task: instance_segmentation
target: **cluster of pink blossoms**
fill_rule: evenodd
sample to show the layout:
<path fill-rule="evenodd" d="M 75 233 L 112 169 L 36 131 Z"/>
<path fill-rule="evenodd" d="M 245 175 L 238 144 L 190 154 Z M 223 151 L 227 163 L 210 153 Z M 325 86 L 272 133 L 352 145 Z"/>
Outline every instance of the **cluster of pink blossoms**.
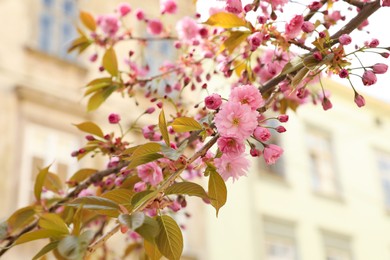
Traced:
<path fill-rule="evenodd" d="M 252 137 L 264 145 L 263 155 L 267 164 L 274 164 L 284 151 L 276 145 L 268 145 L 262 142 L 268 140 L 270 136 L 269 129 L 259 126 L 259 121 L 263 117 L 257 110 L 265 105 L 265 103 L 258 89 L 252 85 L 243 85 L 233 89 L 227 102 L 222 104 L 221 98 L 218 94 L 214 94 L 206 98 L 206 107 L 210 109 L 218 109 L 214 119 L 216 127 L 220 135 L 220 137 L 217 143 L 219 149 L 222 153 L 221 157 L 213 159 L 218 171 L 225 181 L 232 177 L 233 181 L 246 174 L 249 167 L 249 161 L 246 157 L 245 150 L 245 141 Z M 251 155 L 256 157 L 262 153 L 251 144 Z M 268 134 L 263 132 L 268 130 Z"/>

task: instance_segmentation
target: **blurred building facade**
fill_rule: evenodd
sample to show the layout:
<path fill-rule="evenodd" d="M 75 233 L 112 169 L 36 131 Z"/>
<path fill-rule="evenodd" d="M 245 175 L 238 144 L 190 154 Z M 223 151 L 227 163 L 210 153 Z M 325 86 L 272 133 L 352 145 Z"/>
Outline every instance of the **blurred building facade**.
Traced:
<path fill-rule="evenodd" d="M 333 94 L 334 109 L 325 112 L 319 107 L 308 105 L 299 109 L 296 114 L 290 114 L 290 121 L 286 124 L 287 132 L 278 140 L 285 150 L 285 155 L 277 166 L 268 168 L 261 162 L 262 158 L 254 161 L 249 176 L 229 185 L 228 201 L 217 219 L 212 208 L 204 205 L 195 199 L 190 201 L 193 217 L 186 220 L 185 243 L 185 253 L 190 259 L 207 260 L 233 259 L 292 260 L 380 260 L 390 259 L 390 216 L 390 105 L 367 97 L 367 107 L 359 110 L 353 103 L 352 92 L 332 82 L 326 82 Z M 85 63 L 66 53 L 66 45 L 75 35 L 74 24 L 79 8 L 89 10 L 95 13 L 105 13 L 112 10 L 120 1 L 96 0 L 92 1 L 56 0 L 2 0 L 0 4 L 0 12 L 4 25 L 0 29 L 2 40 L 0 47 L 0 128 L 2 135 L 0 143 L 1 189 L 0 217 L 5 218 L 14 210 L 32 201 L 32 184 L 38 167 L 52 163 L 52 168 L 64 180 L 80 166 L 69 154 L 83 143 L 82 137 L 72 124 L 88 120 L 104 122 L 109 112 L 132 111 L 135 106 L 116 100 L 109 100 L 99 113 L 86 114 L 81 86 L 97 74 L 96 66 Z M 33 246 L 11 250 L 2 258 L 7 259 L 28 259 L 40 248 Z M 128 1 L 150 12 L 158 13 L 158 0 L 138 1 Z M 181 8 L 179 16 L 189 11 Z M 114 241 L 122 239 L 118 235 Z M 81 164 L 92 163 L 87 160 Z"/>

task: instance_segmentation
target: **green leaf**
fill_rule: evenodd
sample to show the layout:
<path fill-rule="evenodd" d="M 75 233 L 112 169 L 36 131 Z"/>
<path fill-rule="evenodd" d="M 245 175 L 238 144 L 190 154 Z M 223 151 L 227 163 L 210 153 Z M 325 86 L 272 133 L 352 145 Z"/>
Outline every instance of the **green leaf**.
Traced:
<path fill-rule="evenodd" d="M 65 234 L 63 234 L 53 230 L 39 229 L 41 230 L 37 230 L 26 233 L 22 235 L 15 241 L 15 245 L 17 245 L 32 241 L 41 239 L 50 238 L 58 238 Z"/>
<path fill-rule="evenodd" d="M 65 222 L 61 217 L 56 214 L 52 213 L 46 213 L 42 215 L 38 223 L 41 228 L 43 229 L 50 230 L 58 232 L 62 234 L 68 234 L 69 232 L 68 228 Z"/>
<path fill-rule="evenodd" d="M 248 27 L 247 22 L 243 19 L 232 13 L 224 12 L 220 12 L 210 16 L 208 20 L 205 23 L 205 24 L 213 26 L 221 27 L 227 29 L 245 26 L 243 27 Z"/>
<path fill-rule="evenodd" d="M 142 226 L 134 230 L 146 240 L 150 242 L 153 242 L 155 238 L 159 233 L 160 232 L 160 228 L 158 222 L 154 219 L 150 217 L 147 216 L 146 215 Z"/>
<path fill-rule="evenodd" d="M 60 241 L 58 245 L 58 251 L 62 257 L 63 257 L 69 260 L 81 260 L 82 258 L 80 245 L 78 237 L 70 235 Z"/>
<path fill-rule="evenodd" d="M 112 82 L 112 78 L 110 77 L 105 77 L 101 78 L 98 78 L 91 81 L 87 84 L 85 85 L 88 86 L 92 86 L 97 85 L 103 83 L 107 83 L 111 84 Z"/>
<path fill-rule="evenodd" d="M 163 145 L 161 147 L 161 151 L 164 155 L 166 157 L 174 161 L 176 161 L 183 153 L 188 144 L 188 140 L 186 140 L 176 149 L 174 149 L 170 147 Z"/>
<path fill-rule="evenodd" d="M 131 160 L 129 165 L 128 166 L 129 169 L 134 168 L 137 166 L 156 160 L 163 157 L 164 156 L 160 154 L 157 152 L 161 152 L 161 146 L 160 144 L 151 142 L 152 143 L 148 143 L 138 146 L 134 151 L 132 155 L 129 159 L 130 160 Z"/>
<path fill-rule="evenodd" d="M 131 244 L 127 246 L 123 255 L 121 259 L 124 259 L 129 255 L 136 249 L 140 248 L 142 246 L 138 243 L 134 243 L 132 244 Z"/>
<path fill-rule="evenodd" d="M 79 53 L 81 53 L 83 48 L 87 48 L 91 43 L 88 39 L 88 38 L 84 36 L 80 36 L 79 38 L 74 39 L 67 50 L 68 53 L 70 53 L 78 48 L 79 48 Z"/>
<path fill-rule="evenodd" d="M 143 198 L 147 195 L 151 193 L 153 193 L 153 191 L 151 190 L 144 190 L 146 191 L 142 191 L 135 194 L 132 198 L 131 203 L 133 206 L 133 207 L 138 204 L 141 200 Z"/>
<path fill-rule="evenodd" d="M 158 143 L 152 142 L 141 145 L 139 145 L 134 151 L 132 155 L 132 156 L 136 157 L 143 156 L 143 155 L 156 153 L 161 151 L 161 145 Z"/>
<path fill-rule="evenodd" d="M 141 212 L 135 212 L 130 215 L 128 214 L 120 214 L 118 218 L 118 220 L 121 224 L 126 226 L 133 230 L 135 230 L 143 225 L 143 224 L 145 220 L 145 214 Z"/>
<path fill-rule="evenodd" d="M 304 67 L 298 71 L 296 75 L 295 75 L 291 81 L 291 85 L 293 88 L 297 86 L 308 74 L 311 71 L 306 67 Z"/>
<path fill-rule="evenodd" d="M 303 66 L 302 58 L 298 56 L 296 56 L 285 65 L 282 70 L 280 74 L 282 75 L 286 75 L 295 71 Z"/>
<path fill-rule="evenodd" d="M 164 110 L 162 109 L 159 115 L 159 128 L 162 135 L 163 139 L 168 147 L 169 146 L 170 146 L 169 134 L 168 134 L 166 121 L 165 117 Z"/>
<path fill-rule="evenodd" d="M 22 228 L 32 222 L 35 218 L 36 211 L 34 206 L 28 206 L 23 208 L 19 209 L 10 216 L 7 221 L 9 229 L 12 230 L 19 229 L 17 228 Z"/>
<path fill-rule="evenodd" d="M 173 126 L 174 131 L 179 133 L 182 132 L 194 131 L 198 130 L 202 130 L 202 125 L 201 125 L 194 119 L 190 117 L 178 117 L 180 118 L 176 118 L 171 124 L 172 128 Z"/>
<path fill-rule="evenodd" d="M 160 252 L 166 257 L 171 260 L 179 260 L 181 256 L 183 249 L 183 239 L 181 231 L 179 227 L 175 221 L 170 216 L 165 215 L 157 217 L 157 221 L 160 227 L 160 231 L 158 236 L 156 238 L 156 243 Z"/>
<path fill-rule="evenodd" d="M 8 225 L 7 221 L 4 221 L 0 223 L 0 240 L 3 240 L 8 234 Z"/>
<path fill-rule="evenodd" d="M 66 204 L 67 206 L 78 207 L 82 205 L 84 209 L 99 210 L 118 210 L 120 209 L 117 203 L 109 199 L 95 196 L 85 196 L 87 197 L 83 197 L 77 198 L 70 202 Z"/>
<path fill-rule="evenodd" d="M 181 182 L 179 183 L 175 183 L 168 187 L 165 191 L 165 195 L 176 194 L 195 196 L 206 199 L 210 199 L 209 198 L 206 192 L 203 188 L 203 187 L 198 184 L 191 182 Z"/>
<path fill-rule="evenodd" d="M 103 57 L 103 66 L 107 72 L 108 72 L 114 77 L 116 77 L 118 74 L 118 66 L 117 59 L 115 51 L 111 46 L 109 49 L 107 49 Z"/>
<path fill-rule="evenodd" d="M 134 205 L 133 208 L 137 209 L 137 207 L 141 205 L 145 202 L 151 199 L 157 195 L 157 191 L 150 191 L 149 189 L 148 193 L 142 192 L 141 193 L 143 196 L 139 198 L 135 198 L 135 196 L 133 197 L 132 204 Z"/>
<path fill-rule="evenodd" d="M 34 194 L 38 202 L 39 200 L 40 202 L 42 190 L 46 177 L 47 173 L 48 175 L 50 164 L 49 166 L 40 170 L 36 178 L 34 189 Z"/>
<path fill-rule="evenodd" d="M 43 186 L 48 190 L 52 191 L 58 194 L 63 188 L 62 183 L 58 175 L 50 172 L 48 172 L 46 176 L 45 181 Z"/>
<path fill-rule="evenodd" d="M 84 11 L 80 11 L 80 19 L 85 26 L 92 31 L 95 31 L 96 29 L 96 23 L 94 17 L 89 13 Z"/>
<path fill-rule="evenodd" d="M 100 127 L 96 124 L 92 122 L 89 121 L 74 125 L 80 130 L 84 132 L 92 134 L 102 138 L 104 138 L 104 134 Z"/>
<path fill-rule="evenodd" d="M 209 181 L 208 186 L 209 191 L 208 191 L 210 199 L 211 199 L 210 203 L 216 210 L 216 215 L 218 218 L 218 213 L 220 208 L 226 203 L 227 199 L 227 192 L 226 185 L 223 179 L 219 174 L 219 173 L 214 170 L 215 171 L 210 171 Z"/>
<path fill-rule="evenodd" d="M 144 248 L 146 253 L 149 258 L 149 260 L 160 260 L 162 256 L 162 255 L 158 249 L 158 248 L 155 242 L 150 242 L 146 240 L 144 240 Z"/>
<path fill-rule="evenodd" d="M 130 169 L 134 168 L 140 165 L 141 165 L 154 161 L 158 159 L 163 158 L 163 155 L 162 155 L 158 153 L 153 153 L 155 154 L 146 154 L 146 155 L 133 158 L 132 159 L 130 163 L 127 168 Z"/>
<path fill-rule="evenodd" d="M 51 242 L 42 248 L 32 259 L 32 260 L 36 260 L 47 254 L 49 252 L 56 248 L 57 248 L 58 245 L 60 241 L 55 241 Z"/>
<path fill-rule="evenodd" d="M 230 31 L 230 36 L 224 41 L 220 49 L 220 51 L 227 49 L 231 55 L 235 48 L 239 46 L 242 42 L 246 40 L 250 33 L 249 32 L 241 31 L 232 31 L 231 33 Z"/>
<path fill-rule="evenodd" d="M 92 169 L 84 168 L 86 169 L 81 169 L 74 173 L 72 177 L 67 181 L 68 185 L 68 186 L 73 187 L 80 183 L 98 171 L 96 169 Z"/>
<path fill-rule="evenodd" d="M 117 86 L 113 85 L 112 85 L 108 87 L 100 90 L 96 92 L 92 95 L 88 101 L 87 107 L 87 111 L 92 111 L 97 109 L 117 88 Z"/>
<path fill-rule="evenodd" d="M 122 205 L 126 207 L 129 211 L 132 207 L 131 206 L 131 200 L 135 193 L 132 191 L 128 189 L 117 188 L 117 189 L 109 191 L 101 195 L 101 197 L 105 198 Z"/>
<path fill-rule="evenodd" d="M 85 91 L 84 96 L 87 96 L 102 89 L 106 88 L 112 85 L 112 83 L 108 82 L 105 82 L 101 83 L 88 87 L 89 88 Z"/>

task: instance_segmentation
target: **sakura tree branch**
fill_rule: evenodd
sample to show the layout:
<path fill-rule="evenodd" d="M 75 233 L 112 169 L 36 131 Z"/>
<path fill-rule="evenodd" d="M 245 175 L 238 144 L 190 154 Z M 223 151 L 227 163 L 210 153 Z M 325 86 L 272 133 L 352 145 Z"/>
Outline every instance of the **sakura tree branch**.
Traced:
<path fill-rule="evenodd" d="M 362 9 L 366 3 L 363 2 L 358 0 L 342 0 L 345 2 L 349 4 L 359 8 Z"/>

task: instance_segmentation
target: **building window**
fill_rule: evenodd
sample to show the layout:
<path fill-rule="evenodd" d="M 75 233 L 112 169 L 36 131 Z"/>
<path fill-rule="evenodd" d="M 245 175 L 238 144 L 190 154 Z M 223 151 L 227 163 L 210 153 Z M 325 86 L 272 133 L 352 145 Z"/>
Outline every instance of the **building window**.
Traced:
<path fill-rule="evenodd" d="M 66 53 L 70 43 L 76 36 L 75 22 L 77 13 L 76 2 L 73 0 L 36 0 L 40 2 L 39 10 L 37 18 L 38 24 L 37 48 L 43 52 L 68 60 L 74 60 L 76 56 Z"/>
<path fill-rule="evenodd" d="M 325 132 L 318 130 L 311 129 L 307 134 L 307 142 L 309 158 L 309 164 L 311 176 L 311 181 L 312 187 L 315 191 L 325 195 L 335 196 L 340 194 L 340 190 L 335 169 L 334 157 L 332 151 L 331 143 L 329 135 Z"/>
<path fill-rule="evenodd" d="M 376 151 L 376 158 L 378 170 L 379 172 L 382 185 L 383 194 L 384 200 L 385 205 L 388 210 L 390 210 L 390 153 L 380 152 L 382 151 Z"/>
<path fill-rule="evenodd" d="M 23 144 L 23 159 L 21 167 L 21 180 L 27 180 L 21 182 L 18 193 L 19 196 L 18 201 L 18 206 L 24 206 L 34 200 L 33 189 L 34 183 L 39 170 L 51 164 L 50 171 L 57 174 L 63 183 L 73 172 L 77 170 L 78 166 L 77 161 L 69 155 L 80 146 L 80 139 L 75 135 L 47 127 L 31 123 L 28 123 L 24 129 Z"/>
<path fill-rule="evenodd" d="M 323 232 L 323 238 L 326 260 L 352 260 L 351 244 L 350 239 L 350 238 L 344 235 L 337 234 L 328 232 Z"/>
<path fill-rule="evenodd" d="M 265 249 L 265 260 L 298 260 L 298 255 L 294 232 L 294 227 L 292 223 L 280 220 L 266 219 L 264 222 Z"/>

